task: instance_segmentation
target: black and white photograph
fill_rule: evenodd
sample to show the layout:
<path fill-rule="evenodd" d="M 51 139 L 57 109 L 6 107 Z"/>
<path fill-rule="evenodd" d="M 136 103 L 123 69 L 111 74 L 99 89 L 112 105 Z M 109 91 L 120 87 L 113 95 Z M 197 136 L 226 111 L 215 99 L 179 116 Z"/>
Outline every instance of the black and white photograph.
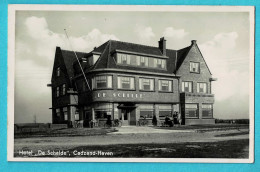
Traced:
<path fill-rule="evenodd" d="M 78 5 L 9 5 L 8 18 L 8 161 L 57 161 L 90 162 L 197 162 L 254 163 L 254 10 L 253 6 L 180 6 Z"/>

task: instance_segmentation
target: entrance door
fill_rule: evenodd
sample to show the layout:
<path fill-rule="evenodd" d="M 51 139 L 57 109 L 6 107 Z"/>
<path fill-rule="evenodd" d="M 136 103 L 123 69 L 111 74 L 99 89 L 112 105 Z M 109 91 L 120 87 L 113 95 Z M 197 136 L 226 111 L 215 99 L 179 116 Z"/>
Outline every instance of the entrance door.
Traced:
<path fill-rule="evenodd" d="M 121 111 L 122 119 L 122 125 L 124 126 L 129 125 L 130 117 L 130 110 L 126 109 L 122 109 Z"/>

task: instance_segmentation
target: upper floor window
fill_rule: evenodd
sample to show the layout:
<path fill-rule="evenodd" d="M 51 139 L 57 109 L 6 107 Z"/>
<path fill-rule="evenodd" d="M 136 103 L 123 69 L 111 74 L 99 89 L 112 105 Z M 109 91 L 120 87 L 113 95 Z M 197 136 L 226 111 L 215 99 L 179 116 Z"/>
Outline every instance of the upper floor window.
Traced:
<path fill-rule="evenodd" d="M 127 54 L 117 53 L 116 56 L 117 60 L 117 64 L 129 65 L 134 66 L 146 67 L 153 68 L 166 69 L 166 59 L 162 59 L 150 57 L 143 56 L 131 55 Z"/>
<path fill-rule="evenodd" d="M 60 67 L 57 67 L 56 72 L 56 76 L 60 76 Z"/>
<path fill-rule="evenodd" d="M 196 62 L 190 62 L 190 72 L 199 73 L 200 71 L 200 63 Z"/>
<path fill-rule="evenodd" d="M 122 54 L 118 53 L 117 56 L 117 63 L 120 64 L 130 64 L 130 58 L 128 58 L 128 55 L 124 54 Z"/>
<path fill-rule="evenodd" d="M 207 83 L 197 83 L 197 93 L 207 93 Z"/>
<path fill-rule="evenodd" d="M 60 93 L 60 87 L 56 87 L 56 97 L 59 97 Z"/>
<path fill-rule="evenodd" d="M 139 78 L 139 89 L 141 90 L 150 91 L 154 91 L 154 79 L 143 78 Z"/>
<path fill-rule="evenodd" d="M 192 92 L 192 82 L 190 81 L 183 81 L 182 84 L 182 92 Z"/>
<path fill-rule="evenodd" d="M 65 95 L 66 93 L 66 84 L 63 84 L 62 87 L 62 95 Z"/>
<path fill-rule="evenodd" d="M 135 89 L 135 84 L 134 77 L 128 77 L 122 76 L 118 76 L 118 88 L 121 89 Z"/>
<path fill-rule="evenodd" d="M 60 109 L 56 109 L 56 113 L 57 117 L 60 117 Z"/>
<path fill-rule="evenodd" d="M 148 67 L 148 58 L 147 57 L 139 56 L 140 58 L 140 66 L 147 67 Z"/>
<path fill-rule="evenodd" d="M 159 91 L 163 91 L 170 92 L 172 91 L 172 81 L 168 80 L 159 80 Z"/>
<path fill-rule="evenodd" d="M 112 88 L 112 76 L 106 75 L 102 76 L 97 76 L 93 78 L 93 89 L 108 88 Z"/>

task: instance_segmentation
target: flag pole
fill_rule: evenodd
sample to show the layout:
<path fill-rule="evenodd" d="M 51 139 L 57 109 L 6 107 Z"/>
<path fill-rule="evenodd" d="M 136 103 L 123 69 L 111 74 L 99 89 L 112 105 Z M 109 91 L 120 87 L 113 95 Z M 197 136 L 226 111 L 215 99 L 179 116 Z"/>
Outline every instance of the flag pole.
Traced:
<path fill-rule="evenodd" d="M 66 37 L 67 37 L 69 44 L 71 49 L 74 53 L 79 65 L 82 72 L 85 80 L 88 86 L 89 90 L 91 90 L 91 89 L 88 82 L 85 74 L 83 69 L 81 65 L 78 57 L 76 53 L 73 49 L 68 36 L 66 29 L 64 29 Z"/>

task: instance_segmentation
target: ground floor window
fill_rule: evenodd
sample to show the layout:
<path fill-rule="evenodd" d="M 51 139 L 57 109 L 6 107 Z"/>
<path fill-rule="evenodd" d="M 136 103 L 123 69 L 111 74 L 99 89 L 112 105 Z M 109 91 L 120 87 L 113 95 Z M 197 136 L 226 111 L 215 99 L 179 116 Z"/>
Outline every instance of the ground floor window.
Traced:
<path fill-rule="evenodd" d="M 172 105 L 159 105 L 159 116 L 162 120 L 163 117 L 163 120 L 166 116 L 171 117 L 172 117 Z"/>
<path fill-rule="evenodd" d="M 185 117 L 188 118 L 198 118 L 199 117 L 198 108 L 198 104 L 185 104 Z"/>
<path fill-rule="evenodd" d="M 145 105 L 145 104 L 141 105 L 140 106 L 140 118 L 152 118 L 154 114 L 154 105 L 148 104 Z"/>
<path fill-rule="evenodd" d="M 98 103 L 100 104 L 96 104 L 94 107 L 95 120 L 96 119 L 98 119 L 107 118 L 109 114 L 111 117 L 112 113 L 112 103 Z"/>
<path fill-rule="evenodd" d="M 64 120 L 67 121 L 68 119 L 68 111 L 67 107 L 65 107 L 63 108 Z"/>
<path fill-rule="evenodd" d="M 202 104 L 202 118 L 212 118 L 213 116 L 213 108 L 212 104 Z"/>

